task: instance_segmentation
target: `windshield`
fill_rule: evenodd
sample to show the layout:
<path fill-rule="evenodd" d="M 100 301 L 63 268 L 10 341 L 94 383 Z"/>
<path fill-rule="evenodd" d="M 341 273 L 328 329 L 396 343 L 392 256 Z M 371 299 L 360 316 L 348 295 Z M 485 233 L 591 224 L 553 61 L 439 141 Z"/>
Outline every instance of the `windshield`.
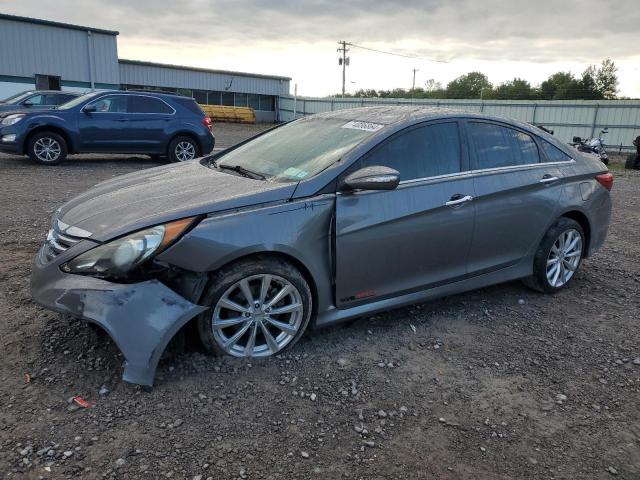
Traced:
<path fill-rule="evenodd" d="M 92 92 L 75 98 L 57 107 L 58 110 L 64 110 L 72 108 L 93 97 L 103 92 Z"/>
<path fill-rule="evenodd" d="M 239 167 L 276 181 L 299 181 L 314 176 L 335 162 L 365 138 L 371 136 L 384 125 L 364 122 L 350 121 L 342 119 L 315 117 L 308 117 L 288 124 L 268 132 L 224 155 L 217 161 L 217 165 L 222 168 Z"/>
<path fill-rule="evenodd" d="M 27 91 L 25 92 L 21 92 L 19 93 L 6 98 L 6 99 L 0 101 L 0 103 L 11 104 L 15 104 L 19 102 L 30 95 L 33 94 L 33 91 Z"/>

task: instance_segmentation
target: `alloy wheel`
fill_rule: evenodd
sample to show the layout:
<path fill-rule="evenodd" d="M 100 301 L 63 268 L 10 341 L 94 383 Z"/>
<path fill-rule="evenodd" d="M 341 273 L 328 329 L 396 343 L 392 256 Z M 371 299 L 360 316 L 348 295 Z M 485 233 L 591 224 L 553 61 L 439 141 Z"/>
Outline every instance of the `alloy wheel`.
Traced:
<path fill-rule="evenodd" d="M 561 233 L 553 244 L 550 251 L 547 259 L 546 274 L 549 285 L 555 288 L 562 287 L 571 279 L 578 267 L 582 256 L 583 243 L 581 234 L 576 229 L 569 229 Z"/>
<path fill-rule="evenodd" d="M 33 147 L 35 156 L 42 162 L 53 162 L 57 160 L 61 155 L 62 149 L 60 145 L 55 139 L 48 137 L 42 137 L 35 142 Z"/>
<path fill-rule="evenodd" d="M 297 336 L 303 323 L 304 309 L 301 293 L 291 282 L 277 275 L 260 274 L 247 277 L 237 282 L 227 289 L 217 302 L 213 310 L 211 324 L 214 339 L 220 348 L 230 355 L 238 357 L 263 357 L 277 354 Z"/>
<path fill-rule="evenodd" d="M 195 147 L 192 143 L 185 141 L 181 141 L 176 145 L 175 150 L 175 154 L 176 158 L 180 161 L 185 161 L 192 160 L 195 156 Z"/>

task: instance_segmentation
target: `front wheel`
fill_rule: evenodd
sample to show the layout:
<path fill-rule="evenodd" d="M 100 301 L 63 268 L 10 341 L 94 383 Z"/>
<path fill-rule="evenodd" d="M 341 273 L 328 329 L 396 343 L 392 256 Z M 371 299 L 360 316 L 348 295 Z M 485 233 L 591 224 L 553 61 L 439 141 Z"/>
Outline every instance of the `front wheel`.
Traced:
<path fill-rule="evenodd" d="M 212 307 L 198 318 L 198 330 L 201 341 L 208 352 L 217 355 L 230 355 L 236 357 L 265 357 L 277 354 L 296 343 L 303 334 L 309 322 L 312 309 L 312 297 L 309 286 L 303 275 L 292 265 L 284 261 L 271 258 L 258 257 L 223 268 L 215 275 L 211 282 L 212 286 L 205 295 L 204 302 Z"/>
<path fill-rule="evenodd" d="M 579 223 L 569 218 L 561 217 L 547 232 L 542 240 L 534 257 L 533 275 L 523 281 L 526 285 L 536 290 L 546 293 L 555 293 L 565 287 L 574 276 L 581 263 L 586 245 L 584 231 Z"/>
<path fill-rule="evenodd" d="M 56 165 L 65 160 L 68 152 L 68 148 L 65 139 L 58 134 L 51 132 L 41 132 L 32 136 L 29 140 L 27 150 L 29 157 L 33 160 L 44 165 Z"/>
<path fill-rule="evenodd" d="M 199 156 L 199 147 L 196 141 L 189 137 L 185 136 L 178 136 L 171 141 L 168 147 L 168 157 L 171 162 L 182 162 L 191 160 Z"/>

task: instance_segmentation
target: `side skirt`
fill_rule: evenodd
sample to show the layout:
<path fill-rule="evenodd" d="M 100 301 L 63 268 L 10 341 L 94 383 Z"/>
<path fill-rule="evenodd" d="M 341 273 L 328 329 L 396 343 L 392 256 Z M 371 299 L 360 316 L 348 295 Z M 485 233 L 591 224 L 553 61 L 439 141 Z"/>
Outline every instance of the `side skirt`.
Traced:
<path fill-rule="evenodd" d="M 376 313 L 406 306 L 485 287 L 526 277 L 531 275 L 531 259 L 528 256 L 515 265 L 499 270 L 440 286 L 391 298 L 380 300 L 346 309 L 339 309 L 334 306 L 318 314 L 315 324 L 316 328 L 325 327 L 364 316 L 371 315 Z"/>

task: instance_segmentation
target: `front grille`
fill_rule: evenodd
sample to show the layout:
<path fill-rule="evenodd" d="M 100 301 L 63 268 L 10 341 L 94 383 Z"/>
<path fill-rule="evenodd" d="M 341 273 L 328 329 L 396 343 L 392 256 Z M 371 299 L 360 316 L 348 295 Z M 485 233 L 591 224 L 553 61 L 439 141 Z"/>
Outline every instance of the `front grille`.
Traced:
<path fill-rule="evenodd" d="M 50 230 L 49 230 L 43 251 L 44 257 L 47 261 L 51 261 L 56 258 L 56 257 L 82 240 L 82 238 L 60 233 L 55 228 Z"/>

